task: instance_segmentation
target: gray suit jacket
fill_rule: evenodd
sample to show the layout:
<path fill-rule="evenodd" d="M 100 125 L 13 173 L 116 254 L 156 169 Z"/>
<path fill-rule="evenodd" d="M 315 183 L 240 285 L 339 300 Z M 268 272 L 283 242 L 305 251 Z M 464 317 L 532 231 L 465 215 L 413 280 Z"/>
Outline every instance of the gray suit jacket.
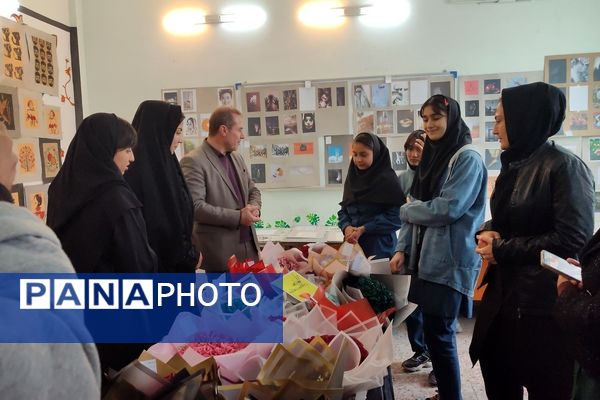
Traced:
<path fill-rule="evenodd" d="M 203 265 L 208 272 L 226 271 L 227 267 L 227 259 L 234 254 L 240 243 L 240 205 L 236 197 L 234 189 L 221 162 L 215 152 L 205 139 L 202 145 L 191 152 L 181 160 L 181 167 L 192 197 L 194 205 L 194 224 L 193 235 L 194 245 L 201 251 L 204 258 Z M 249 204 L 261 207 L 261 193 L 252 180 L 243 158 L 236 152 L 232 152 L 231 157 L 240 183 L 244 205 Z M 259 252 L 255 228 L 251 226 L 252 243 Z"/>

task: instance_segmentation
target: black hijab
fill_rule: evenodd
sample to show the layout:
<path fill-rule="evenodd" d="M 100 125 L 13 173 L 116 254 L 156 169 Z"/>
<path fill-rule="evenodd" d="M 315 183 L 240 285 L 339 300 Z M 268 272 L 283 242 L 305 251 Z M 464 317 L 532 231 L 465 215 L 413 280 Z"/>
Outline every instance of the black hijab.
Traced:
<path fill-rule="evenodd" d="M 138 143 L 135 154 L 136 158 L 135 162 L 124 175 L 125 178 L 143 205 L 143 213 L 146 224 L 149 242 L 159 259 L 159 272 L 193 272 L 195 264 L 187 267 L 175 267 L 189 256 L 193 259 L 191 240 L 193 221 L 193 204 L 176 156 L 171 153 L 170 149 L 176 130 L 183 119 L 183 115 L 180 106 L 154 100 L 141 102 L 134 117 L 132 124 L 138 133 Z"/>
<path fill-rule="evenodd" d="M 435 110 L 441 110 L 446 112 L 447 120 L 447 126 L 446 131 L 443 137 L 437 141 L 433 141 L 426 139 L 420 164 L 416 170 L 410 193 L 414 198 L 424 201 L 430 200 L 437 195 L 440 188 L 441 180 L 442 176 L 446 173 L 450 159 L 461 147 L 472 142 L 469 129 L 462 119 L 459 104 L 453 99 L 440 95 L 434 95 L 425 102 L 421 109 L 421 115 L 426 106 L 430 106 Z"/>
<path fill-rule="evenodd" d="M 129 129 L 135 139 L 135 133 L 129 124 L 113 114 L 98 113 L 85 118 L 80 125 L 68 149 L 64 164 L 49 187 L 48 211 L 47 224 L 56 232 L 72 262 L 78 272 L 87 272 L 96 265 L 112 237 L 113 229 L 117 220 L 127 211 L 142 206 L 123 178 L 113 159 L 125 130 Z"/>
<path fill-rule="evenodd" d="M 510 231 L 510 222 L 508 204 L 516 181 L 518 168 L 509 168 L 510 163 L 521 161 L 526 159 L 546 142 L 548 138 L 559 131 L 565 116 L 566 100 L 564 94 L 557 88 L 542 82 L 537 82 L 503 90 L 501 100 L 504 113 L 504 118 L 509 144 L 509 148 L 501 154 L 502 168 L 496 182 L 494 192 L 490 200 L 493 229 L 504 235 Z"/>
<path fill-rule="evenodd" d="M 402 206 L 406 201 L 406 197 L 401 188 L 399 180 L 391 165 L 389 150 L 380 138 L 374 134 L 363 132 L 356 136 L 355 141 L 364 142 L 371 144 L 371 146 L 366 145 L 373 149 L 373 163 L 367 170 L 359 170 L 351 159 L 346 179 L 344 185 L 343 198 L 339 205 L 344 206 L 357 202 L 371 203 L 395 206 Z"/>

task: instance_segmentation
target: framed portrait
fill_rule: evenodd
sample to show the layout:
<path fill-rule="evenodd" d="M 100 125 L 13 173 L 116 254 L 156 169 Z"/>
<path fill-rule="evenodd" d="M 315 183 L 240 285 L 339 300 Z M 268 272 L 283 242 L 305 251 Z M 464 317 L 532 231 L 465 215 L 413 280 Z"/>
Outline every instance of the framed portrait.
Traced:
<path fill-rule="evenodd" d="M 183 113 L 196 112 L 196 89 L 181 89 L 181 105 Z"/>
<path fill-rule="evenodd" d="M 234 101 L 234 96 L 233 89 L 230 87 L 226 88 L 220 88 L 217 90 L 218 98 L 218 102 L 219 106 L 235 107 L 234 106 L 235 102 Z"/>
<path fill-rule="evenodd" d="M 20 206 L 25 206 L 24 192 L 24 188 L 23 184 L 19 183 L 12 186 L 10 190 L 13 201 L 14 204 Z"/>
<path fill-rule="evenodd" d="M 163 101 L 167 102 L 167 103 L 175 105 L 179 105 L 180 104 L 179 91 L 177 90 L 163 90 L 162 93 L 162 97 Z"/>
<path fill-rule="evenodd" d="M 4 123 L 10 136 L 14 138 L 20 136 L 20 122 L 18 112 L 18 103 L 17 90 L 18 89 L 4 86 L 0 86 L 0 122 Z"/>
<path fill-rule="evenodd" d="M 50 183 L 58 173 L 62 165 L 61 157 L 60 140 L 39 138 L 39 147 L 41 160 L 42 174 L 42 181 L 45 183 Z"/>

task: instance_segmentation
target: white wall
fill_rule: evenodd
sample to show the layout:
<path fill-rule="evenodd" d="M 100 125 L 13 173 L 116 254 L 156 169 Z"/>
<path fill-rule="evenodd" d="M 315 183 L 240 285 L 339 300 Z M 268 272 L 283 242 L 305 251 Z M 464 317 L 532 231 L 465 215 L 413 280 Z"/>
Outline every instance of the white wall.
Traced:
<path fill-rule="evenodd" d="M 72 0 L 19 0 L 19 4 L 49 18 L 68 26 L 76 26 L 76 20 L 72 8 Z"/>
<path fill-rule="evenodd" d="M 545 55 L 600 51 L 600 31 L 597 24 L 600 7 L 599 0 L 538 0 L 490 5 L 450 5 L 441 0 L 411 0 L 412 15 L 405 25 L 389 30 L 375 30 L 364 27 L 350 19 L 343 27 L 333 30 L 313 30 L 301 26 L 295 16 L 302 0 L 258 0 L 270 14 L 267 24 L 257 32 L 234 34 L 213 26 L 200 36 L 185 39 L 172 37 L 163 31 L 161 21 L 163 15 L 175 6 L 201 5 L 210 13 L 218 13 L 223 5 L 238 3 L 232 0 L 177 1 L 167 0 L 23 0 L 23 4 L 41 13 L 58 14 L 55 19 L 65 20 L 70 1 L 76 1 L 78 10 L 75 16 L 85 54 L 84 113 L 111 111 L 131 120 L 138 104 L 144 99 L 159 98 L 161 88 L 227 85 L 236 82 L 264 82 L 438 72 L 444 70 L 458 70 L 462 75 L 491 73 L 542 70 Z M 312 190 L 263 193 L 263 216 L 267 222 L 283 216 L 287 219 L 314 210 L 324 219 L 337 210 L 342 191 Z"/>

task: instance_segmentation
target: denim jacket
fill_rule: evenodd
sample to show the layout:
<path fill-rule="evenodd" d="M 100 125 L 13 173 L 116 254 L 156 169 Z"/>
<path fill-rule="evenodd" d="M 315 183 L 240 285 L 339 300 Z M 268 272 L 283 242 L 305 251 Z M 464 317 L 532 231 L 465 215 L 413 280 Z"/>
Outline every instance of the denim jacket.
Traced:
<path fill-rule="evenodd" d="M 486 202 L 487 172 L 480 155 L 477 151 L 469 149 L 460 153 L 448 174 L 443 177 L 439 194 L 429 201 L 415 200 L 402 206 L 400 212 L 402 226 L 396 251 L 408 252 L 411 247 L 412 232 L 418 225 L 426 227 L 420 254 L 418 269 L 419 278 L 432 282 L 448 286 L 468 296 L 473 296 L 475 284 L 481 264 L 480 258 L 475 252 L 474 234 L 483 221 Z"/>

